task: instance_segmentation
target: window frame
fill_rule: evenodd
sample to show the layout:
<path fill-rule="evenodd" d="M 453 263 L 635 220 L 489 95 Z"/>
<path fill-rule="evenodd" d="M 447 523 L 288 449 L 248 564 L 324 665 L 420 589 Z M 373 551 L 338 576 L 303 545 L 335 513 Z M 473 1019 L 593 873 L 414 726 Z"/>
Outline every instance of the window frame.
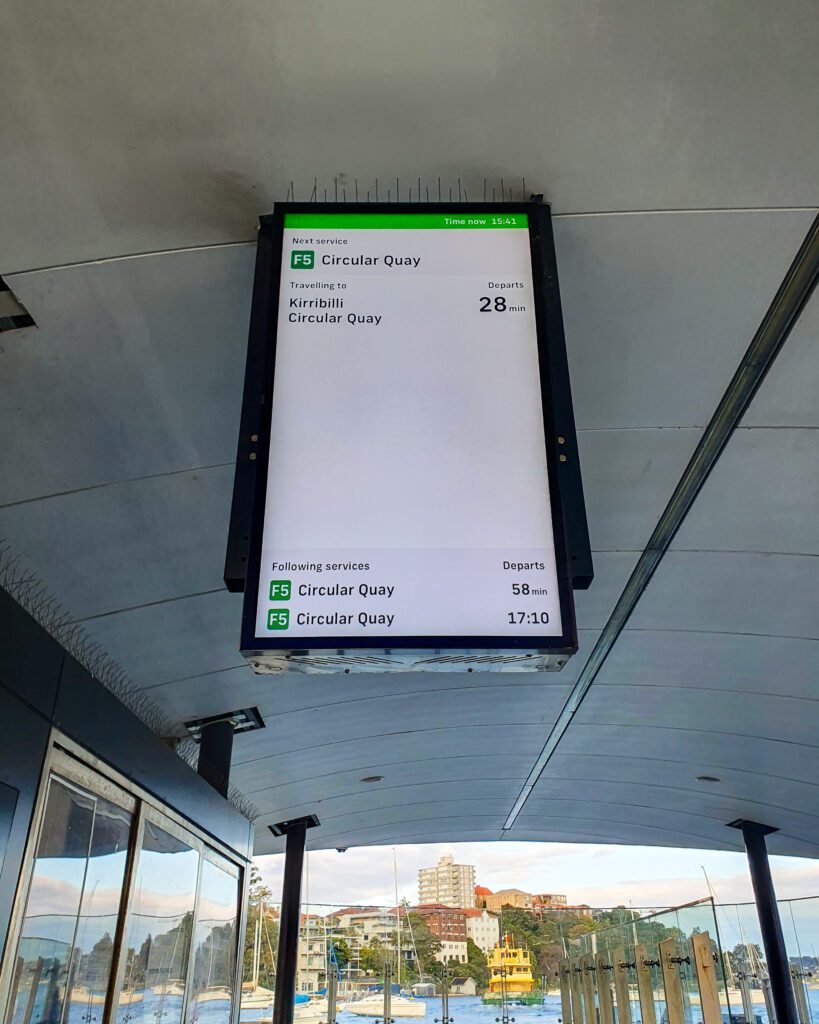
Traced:
<path fill-rule="evenodd" d="M 186 1024 L 192 979 L 190 970 L 194 938 L 199 917 L 202 865 L 206 858 L 237 879 L 236 946 L 234 953 L 234 990 L 229 1019 L 234 1024 L 239 1016 L 242 961 L 247 888 L 250 872 L 239 855 L 58 730 L 52 728 L 37 788 L 37 792 L 10 919 L 5 951 L 0 971 L 0 1021 L 5 1021 L 19 945 L 36 859 L 37 848 L 42 831 L 51 781 L 53 777 L 118 804 L 133 813 L 127 858 L 114 941 L 114 950 L 102 1024 L 116 1024 L 117 998 L 121 990 L 125 967 L 123 943 L 132 914 L 132 904 L 146 820 L 151 822 L 198 851 L 199 856 L 191 934 L 181 1024 Z"/>

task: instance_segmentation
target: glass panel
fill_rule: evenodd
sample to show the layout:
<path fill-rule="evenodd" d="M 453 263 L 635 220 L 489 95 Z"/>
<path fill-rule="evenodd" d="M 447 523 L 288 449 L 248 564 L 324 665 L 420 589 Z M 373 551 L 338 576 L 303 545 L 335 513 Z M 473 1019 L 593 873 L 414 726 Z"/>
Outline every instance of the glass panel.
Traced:
<path fill-rule="evenodd" d="M 74 944 L 67 1013 L 63 1017 L 71 1024 L 91 1024 L 101 1020 L 110 978 L 116 932 L 128 853 L 128 846 L 132 817 L 129 812 L 100 797 L 95 797 L 96 805 L 90 851 Z"/>
<path fill-rule="evenodd" d="M 199 856 L 198 852 L 150 821 L 146 820 L 125 939 L 125 968 L 117 1013 L 118 1024 L 142 1023 L 178 1024 L 182 1016 L 189 955 Z"/>
<path fill-rule="evenodd" d="M 189 1024 L 215 1024 L 229 1021 L 235 975 L 237 940 L 238 880 L 226 871 L 209 861 L 203 861 L 201 876 L 199 904 L 194 943 L 194 961 L 193 984 L 188 1013 Z"/>
<path fill-rule="evenodd" d="M 23 923 L 6 1019 L 12 1024 L 58 1024 L 66 1020 L 74 1024 L 89 1024 L 101 1017 L 110 974 L 114 932 L 123 885 L 131 815 L 114 804 L 51 777 Z"/>

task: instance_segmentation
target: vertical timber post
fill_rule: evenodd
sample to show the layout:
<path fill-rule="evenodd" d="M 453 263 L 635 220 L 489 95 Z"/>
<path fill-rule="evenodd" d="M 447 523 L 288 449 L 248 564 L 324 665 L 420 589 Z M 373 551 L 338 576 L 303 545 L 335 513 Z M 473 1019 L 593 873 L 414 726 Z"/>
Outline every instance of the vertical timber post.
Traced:
<path fill-rule="evenodd" d="M 596 971 L 596 975 L 599 1019 L 600 1024 L 614 1024 L 614 1009 L 612 993 L 612 982 L 611 973 L 613 969 L 613 964 L 609 963 L 610 955 L 608 951 L 597 952 L 594 959 Z"/>
<path fill-rule="evenodd" d="M 578 957 L 570 960 L 571 984 L 571 996 L 572 1024 L 583 1024 L 582 989 L 581 977 L 582 975 L 582 958 Z"/>
<path fill-rule="evenodd" d="M 722 1016 L 719 995 L 719 985 L 716 968 L 718 962 L 715 958 L 709 933 L 705 931 L 691 936 L 692 956 L 700 998 L 700 1006 L 704 1024 L 722 1024 Z M 752 1012 L 746 1016 L 746 1024 L 750 1024 L 755 1020 Z"/>
<path fill-rule="evenodd" d="M 645 944 L 634 944 L 634 957 L 642 1024 L 656 1024 L 656 1012 L 654 998 L 654 990 L 651 972 L 651 966 L 659 966 L 659 961 L 649 961 L 648 956 L 648 950 Z"/>
<path fill-rule="evenodd" d="M 286 851 L 282 892 L 275 992 L 272 1019 L 272 1024 L 293 1024 L 296 976 L 298 964 L 298 947 L 300 916 L 300 891 L 307 829 L 319 824 L 313 815 L 281 823 L 271 828 L 275 835 L 286 836 Z"/>
<path fill-rule="evenodd" d="M 585 1024 L 598 1024 L 597 1013 L 595 1002 L 595 982 L 594 978 L 595 972 L 594 958 L 591 954 L 587 954 L 580 959 L 582 971 L 581 979 L 583 996 L 584 1020 Z"/>
<path fill-rule="evenodd" d="M 619 947 L 612 952 L 617 1013 L 617 1024 L 632 1024 L 632 1019 L 628 972 L 631 966 L 626 959 L 626 952 L 624 947 Z"/>
<path fill-rule="evenodd" d="M 658 942 L 658 950 L 665 994 L 666 1014 L 669 1024 L 685 1024 L 684 1008 L 680 974 L 678 963 L 680 959 L 677 955 L 677 938 L 672 937 Z"/>
<path fill-rule="evenodd" d="M 563 1024 L 572 1024 L 572 1004 L 571 981 L 571 961 L 567 958 L 560 960 L 558 973 L 560 981 L 560 988 L 562 1019 Z"/>
<path fill-rule="evenodd" d="M 765 837 L 777 829 L 759 823 L 741 819 L 729 824 L 741 830 L 746 849 L 765 953 L 777 1024 L 798 1024 L 799 1019 L 778 907 L 770 869 Z"/>

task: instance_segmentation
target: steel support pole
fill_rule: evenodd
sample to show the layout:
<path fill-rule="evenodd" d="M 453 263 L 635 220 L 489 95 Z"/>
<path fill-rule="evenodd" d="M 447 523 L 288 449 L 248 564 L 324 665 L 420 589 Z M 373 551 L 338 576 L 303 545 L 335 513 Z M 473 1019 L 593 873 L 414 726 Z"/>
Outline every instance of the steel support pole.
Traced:
<path fill-rule="evenodd" d="M 286 849 L 282 895 L 274 1003 L 271 1024 L 293 1024 L 296 977 L 298 964 L 298 948 L 300 913 L 300 892 L 308 819 L 301 819 L 286 824 Z"/>
<path fill-rule="evenodd" d="M 772 992 L 777 1024 L 798 1024 L 797 1010 L 777 902 L 770 869 L 765 837 L 776 829 L 754 822 L 742 820 L 730 824 L 742 831 L 747 854 Z"/>
<path fill-rule="evenodd" d="M 210 723 L 202 727 L 201 733 L 197 772 L 203 778 L 225 798 L 228 794 L 234 732 L 234 724 L 230 719 Z"/>

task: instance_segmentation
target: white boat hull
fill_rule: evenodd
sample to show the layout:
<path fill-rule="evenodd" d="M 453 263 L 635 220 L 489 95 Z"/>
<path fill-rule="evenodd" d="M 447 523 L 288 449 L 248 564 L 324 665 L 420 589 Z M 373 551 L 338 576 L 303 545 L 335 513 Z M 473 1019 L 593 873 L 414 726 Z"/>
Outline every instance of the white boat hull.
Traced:
<path fill-rule="evenodd" d="M 426 1004 L 421 1000 L 412 1000 L 401 997 L 394 996 L 391 1001 L 391 1017 L 397 1019 L 407 1018 L 412 1019 L 419 1019 L 424 1017 L 426 1013 Z M 345 1007 L 345 1011 L 361 1016 L 379 1018 L 383 1018 L 384 1008 L 384 1000 L 382 995 L 375 998 L 369 998 L 349 1003 Z"/>

